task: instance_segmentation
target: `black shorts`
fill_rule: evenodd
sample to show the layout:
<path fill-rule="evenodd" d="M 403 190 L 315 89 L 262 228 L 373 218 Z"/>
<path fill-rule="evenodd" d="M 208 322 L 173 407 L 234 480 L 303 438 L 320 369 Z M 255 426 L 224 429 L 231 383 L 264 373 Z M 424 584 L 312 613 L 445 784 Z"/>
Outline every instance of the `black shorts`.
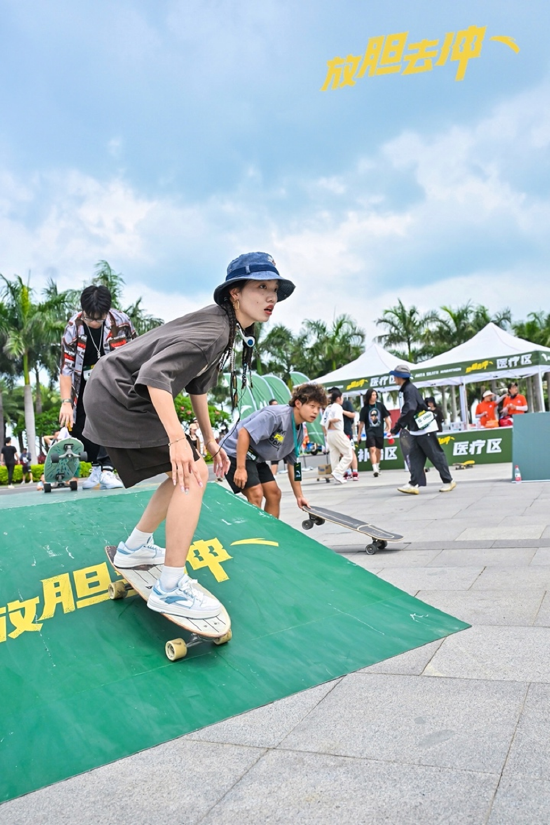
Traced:
<path fill-rule="evenodd" d="M 367 432 L 366 443 L 367 448 L 372 448 L 383 449 L 384 445 L 384 437 L 375 435 Z"/>
<path fill-rule="evenodd" d="M 162 446 L 143 448 L 128 448 L 108 447 L 109 456 L 123 483 L 126 488 L 132 487 L 139 482 L 163 473 L 172 473 L 172 467 L 168 443 Z M 186 437 L 192 449 L 194 461 L 200 460 L 200 456 L 187 435 Z"/>
<path fill-rule="evenodd" d="M 275 481 L 270 465 L 266 462 L 257 461 L 250 459 L 246 459 L 245 467 L 248 477 L 244 489 L 250 488 L 262 484 Z M 230 467 L 226 475 L 226 479 L 234 493 L 239 493 L 244 491 L 233 482 L 233 478 L 237 468 L 235 457 L 230 457 Z"/>

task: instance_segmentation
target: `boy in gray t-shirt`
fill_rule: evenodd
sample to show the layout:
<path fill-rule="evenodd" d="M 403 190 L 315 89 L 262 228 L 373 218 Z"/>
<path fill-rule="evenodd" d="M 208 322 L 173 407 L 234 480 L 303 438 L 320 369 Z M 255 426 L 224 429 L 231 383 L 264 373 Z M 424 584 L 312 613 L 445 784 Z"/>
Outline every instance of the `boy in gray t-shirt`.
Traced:
<path fill-rule="evenodd" d="M 265 502 L 264 510 L 274 516 L 279 517 L 281 493 L 273 475 L 270 465 L 282 460 L 287 464 L 289 479 L 299 507 L 309 506 L 303 495 L 301 484 L 301 467 L 299 463 L 299 447 L 303 439 L 303 424 L 313 422 L 327 402 L 324 387 L 316 384 L 305 384 L 295 388 L 288 405 L 273 405 L 262 408 L 236 424 L 221 443 L 230 460 L 230 468 L 226 475 L 227 480 L 235 493 L 243 493 L 249 502 L 261 508 L 264 498 Z"/>

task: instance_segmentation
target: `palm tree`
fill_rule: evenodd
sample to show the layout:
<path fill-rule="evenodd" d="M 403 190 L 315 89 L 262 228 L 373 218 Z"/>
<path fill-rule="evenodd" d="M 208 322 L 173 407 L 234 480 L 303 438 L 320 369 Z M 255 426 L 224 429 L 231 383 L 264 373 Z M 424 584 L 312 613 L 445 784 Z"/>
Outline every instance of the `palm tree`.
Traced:
<path fill-rule="evenodd" d="M 520 338 L 544 346 L 550 346 L 550 315 L 541 311 L 528 313 L 527 320 L 513 324 L 514 333 Z"/>
<path fill-rule="evenodd" d="M 140 296 L 135 302 L 125 309 L 123 310 L 132 322 L 138 335 L 141 335 L 148 331 L 161 325 L 165 322 L 162 319 L 149 314 L 142 308 L 141 303 L 143 299 Z"/>
<path fill-rule="evenodd" d="M 324 321 L 305 320 L 295 342 L 294 351 L 294 368 L 310 376 L 319 376 L 335 370 L 359 357 L 364 350 L 365 332 L 357 326 L 355 320 L 345 313 L 334 319 L 330 328 Z"/>
<path fill-rule="evenodd" d="M 266 367 L 267 371 L 276 375 L 289 385 L 290 379 L 290 374 L 293 370 L 296 357 L 296 338 L 290 329 L 281 324 L 276 324 L 268 333 L 262 343 L 262 348 L 266 358 Z"/>
<path fill-rule="evenodd" d="M 414 305 L 407 309 L 400 298 L 397 305 L 384 310 L 381 318 L 376 320 L 376 325 L 386 327 L 386 332 L 376 338 L 376 341 L 380 342 L 398 357 L 413 363 L 427 357 L 428 353 L 425 347 L 425 334 L 429 324 L 436 320 L 433 311 L 422 316 Z"/>
<path fill-rule="evenodd" d="M 4 354 L 13 362 L 20 362 L 20 372 L 23 376 L 24 384 L 24 411 L 28 445 L 33 461 L 36 461 L 36 446 L 35 417 L 30 376 L 36 364 L 45 363 L 46 354 L 50 349 L 56 338 L 60 338 L 65 323 L 58 316 L 59 309 L 56 300 L 35 304 L 32 299 L 32 290 L 29 284 L 25 284 L 19 275 L 11 281 L 0 275 L 4 282 L 3 297 L 6 310 L 7 327 L 5 333 Z M 40 385 L 38 380 L 37 387 L 38 396 L 40 393 Z"/>
<path fill-rule="evenodd" d="M 94 276 L 92 280 L 92 284 L 104 286 L 108 288 L 111 294 L 112 304 L 113 308 L 121 309 L 122 296 L 122 292 L 125 281 L 121 273 L 116 273 L 112 268 L 108 262 L 104 260 L 99 260 L 96 265 Z"/>

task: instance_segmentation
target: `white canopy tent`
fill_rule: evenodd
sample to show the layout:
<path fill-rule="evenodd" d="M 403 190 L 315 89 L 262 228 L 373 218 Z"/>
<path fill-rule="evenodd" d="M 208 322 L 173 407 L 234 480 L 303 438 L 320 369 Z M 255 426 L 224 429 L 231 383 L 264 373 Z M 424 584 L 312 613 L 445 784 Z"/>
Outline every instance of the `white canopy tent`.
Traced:
<path fill-rule="evenodd" d="M 442 354 L 421 363 L 413 368 L 413 379 L 416 385 L 421 387 L 453 385 L 459 387 L 460 391 L 462 422 L 467 423 L 466 397 L 465 385 L 469 383 L 502 379 L 536 376 L 540 410 L 544 410 L 544 399 L 542 383 L 542 375 L 550 370 L 550 348 L 535 344 L 512 335 L 494 324 L 490 323 L 468 341 Z"/>
<path fill-rule="evenodd" d="M 346 396 L 361 395 L 369 386 L 380 392 L 396 391 L 397 387 L 388 372 L 400 364 L 405 364 L 413 371 L 414 365 L 399 358 L 384 349 L 373 340 L 359 358 L 340 368 L 315 380 L 327 387 L 338 386 Z"/>

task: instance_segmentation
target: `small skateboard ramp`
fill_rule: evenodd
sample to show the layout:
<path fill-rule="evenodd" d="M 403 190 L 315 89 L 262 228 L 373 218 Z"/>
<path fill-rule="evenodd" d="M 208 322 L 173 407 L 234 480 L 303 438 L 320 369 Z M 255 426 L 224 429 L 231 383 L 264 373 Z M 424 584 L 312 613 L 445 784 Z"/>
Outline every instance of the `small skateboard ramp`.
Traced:
<path fill-rule="evenodd" d="M 231 615 L 234 639 L 224 647 L 202 645 L 190 650 L 187 658 L 173 664 L 164 657 L 164 643 L 174 636 L 174 626 L 150 610 L 139 596 L 111 602 L 106 596 L 111 574 L 102 548 L 123 539 L 134 526 L 151 492 L 145 491 L 103 496 L 59 497 L 31 506 L 2 509 L 0 532 L 0 671 L 2 675 L 2 713 L 0 717 L 0 801 L 7 800 L 340 676 L 463 629 L 468 625 L 424 604 L 337 555 L 310 538 L 267 515 L 214 484 L 209 484 L 187 571 L 221 599 Z M 155 539 L 162 544 L 165 535 L 159 530 Z"/>

